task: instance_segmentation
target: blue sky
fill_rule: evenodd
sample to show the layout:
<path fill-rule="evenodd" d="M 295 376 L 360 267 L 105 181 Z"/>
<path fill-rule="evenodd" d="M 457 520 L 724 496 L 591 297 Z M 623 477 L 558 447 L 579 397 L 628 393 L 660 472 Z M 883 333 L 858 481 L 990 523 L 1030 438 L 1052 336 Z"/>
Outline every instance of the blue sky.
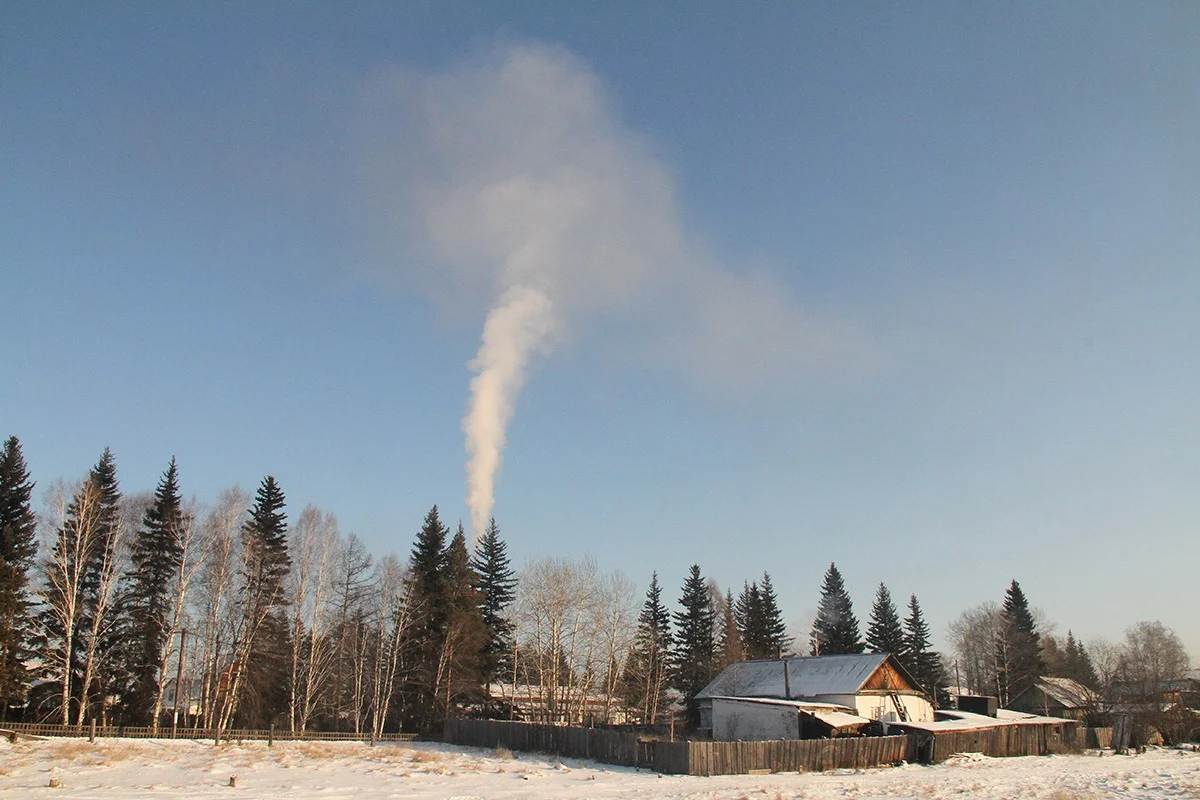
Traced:
<path fill-rule="evenodd" d="M 511 285 L 533 286 L 553 301 L 553 333 L 528 355 L 495 488 L 495 513 L 516 558 L 591 555 L 643 585 L 657 568 L 673 600 L 692 561 L 727 587 L 770 570 L 792 624 L 806 628 L 826 565 L 837 561 L 865 622 L 875 584 L 919 596 L 939 638 L 960 610 L 1001 596 L 1014 576 L 1062 633 L 1115 638 L 1138 619 L 1162 619 L 1200 656 L 1196 566 L 1200 558 L 1200 321 L 1200 10 L 1193 4 L 760 4 L 522 3 L 56 4 L 0 4 L 0 300 L 0 422 L 20 440 L 39 484 L 80 475 L 111 445 L 127 491 L 151 488 L 173 454 L 186 490 L 210 501 L 222 487 L 277 476 L 296 515 L 309 502 L 333 512 L 376 551 L 406 553 L 429 505 L 467 523 L 463 421 L 483 323 Z M 534 205 L 480 206 L 481 190 L 531 177 Z M 528 265 L 513 260 L 549 226 L 557 233 Z"/>

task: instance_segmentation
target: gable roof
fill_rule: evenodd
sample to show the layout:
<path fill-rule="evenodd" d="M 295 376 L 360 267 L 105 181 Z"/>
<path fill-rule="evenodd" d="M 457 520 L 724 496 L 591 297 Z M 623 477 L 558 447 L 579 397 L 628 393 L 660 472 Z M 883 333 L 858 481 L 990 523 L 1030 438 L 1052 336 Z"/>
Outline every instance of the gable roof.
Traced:
<path fill-rule="evenodd" d="M 1097 696 L 1089 689 L 1073 679 L 1056 677 L 1043 677 L 1035 686 L 1065 708 L 1084 708 L 1096 704 Z"/>
<path fill-rule="evenodd" d="M 758 697 L 797 698 L 853 694 L 859 692 L 875 672 L 889 659 L 893 668 L 912 685 L 917 684 L 898 661 L 883 653 L 856 654 L 757 660 L 738 662 L 729 666 L 695 696 L 699 699 L 717 696 L 732 697 Z"/>

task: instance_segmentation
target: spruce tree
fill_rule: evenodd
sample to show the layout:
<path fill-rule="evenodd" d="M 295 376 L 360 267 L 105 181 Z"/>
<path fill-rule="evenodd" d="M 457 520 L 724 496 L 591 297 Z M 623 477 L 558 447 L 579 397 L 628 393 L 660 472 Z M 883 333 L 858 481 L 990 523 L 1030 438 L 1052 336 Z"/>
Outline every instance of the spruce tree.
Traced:
<path fill-rule="evenodd" d="M 858 620 L 853 613 L 851 600 L 845 588 L 843 577 L 832 562 L 825 575 L 817 615 L 811 634 L 811 645 L 814 655 L 855 654 L 864 652 L 864 644 L 860 637 Z"/>
<path fill-rule="evenodd" d="M 19 441 L 15 435 L 5 441 L 0 458 L 0 720 L 7 720 L 10 707 L 23 705 L 32 677 L 25 665 L 32 656 L 33 634 L 30 615 L 31 603 L 28 590 L 29 572 L 36 553 L 36 518 L 31 506 L 31 495 L 34 484 L 30 479 Z"/>
<path fill-rule="evenodd" d="M 898 613 L 889 591 L 882 581 L 878 587 L 866 636 L 866 646 L 869 651 L 879 653 L 890 653 L 903 662 L 906 658 L 908 650 Z"/>
<path fill-rule="evenodd" d="M 447 556 L 446 539 L 449 532 L 440 519 L 438 509 L 435 504 L 426 515 L 411 552 L 409 562 L 409 596 L 413 615 L 411 660 L 403 692 L 403 702 L 407 724 L 419 730 L 428 730 L 436 721 L 437 714 L 439 665 L 445 643 L 449 608 L 446 575 Z"/>
<path fill-rule="evenodd" d="M 1040 678 L 1043 667 L 1040 638 L 1027 600 L 1018 582 L 1014 579 L 1009 586 L 1001 612 L 1000 640 L 996 643 L 998 671 L 997 677 L 1001 703 L 1005 705 L 1022 692 L 1029 688 Z"/>
<path fill-rule="evenodd" d="M 758 607 L 760 631 L 760 650 L 763 658 L 780 658 L 790 649 L 791 641 L 787 634 L 786 624 L 781 611 L 778 606 L 777 596 L 768 572 L 764 572 L 758 588 Z"/>
<path fill-rule="evenodd" d="M 438 688 L 439 700 L 438 707 L 444 717 L 452 716 L 455 702 L 460 697 L 482 698 L 483 668 L 483 656 L 489 640 L 489 632 L 485 623 L 476 588 L 480 577 L 471 566 L 464 529 L 461 522 L 446 551 L 444 581 L 445 591 L 446 627 L 440 660 L 442 677 Z"/>
<path fill-rule="evenodd" d="M 256 494 L 255 502 L 241 530 L 243 553 L 243 623 L 248 655 L 246 679 L 240 704 L 241 719 L 247 724 L 263 728 L 287 704 L 287 659 L 290 651 L 286 607 L 285 583 L 291 564 L 287 546 L 287 522 L 284 493 L 273 476 L 268 475 L 263 480 Z"/>
<path fill-rule="evenodd" d="M 916 596 L 911 594 L 908 607 L 909 614 L 905 621 L 904 639 L 906 652 L 903 662 L 923 689 L 934 701 L 936 705 L 944 705 L 941 657 L 937 652 L 929 649 L 931 644 L 929 627 L 923 618 L 923 614 Z"/>
<path fill-rule="evenodd" d="M 117 606 L 122 636 L 121 651 L 125 657 L 128 684 L 122 698 L 127 722 L 139 725 L 153 724 L 152 715 L 163 677 L 160 673 L 170 620 L 171 589 L 177 576 L 183 553 L 182 545 L 184 516 L 180 494 L 176 461 L 172 458 L 157 487 L 153 502 L 143 515 L 141 527 L 130 548 L 130 568 L 124 579 Z"/>
<path fill-rule="evenodd" d="M 717 667 L 718 671 L 734 663 L 744 660 L 745 656 L 741 635 L 737 623 L 735 605 L 731 590 L 727 590 L 726 594 L 720 608 L 717 641 L 718 662 Z"/>
<path fill-rule="evenodd" d="M 483 652 L 482 668 L 484 681 L 491 682 L 506 679 L 511 673 L 511 658 L 513 643 L 513 624 L 504 613 L 514 600 L 517 581 L 515 574 L 510 565 L 506 544 L 500 539 L 499 530 L 496 520 L 492 517 L 486 531 L 475 547 L 471 565 L 478 575 L 478 588 L 480 592 L 483 619 L 488 631 L 488 639 Z"/>
<path fill-rule="evenodd" d="M 1075 680 L 1087 688 L 1094 690 L 1099 689 L 1099 680 L 1089 655 L 1082 643 L 1075 639 L 1071 630 L 1069 630 L 1065 646 L 1065 676 Z"/>
<path fill-rule="evenodd" d="M 679 601 L 682 610 L 673 614 L 676 627 L 671 663 L 673 669 L 675 686 L 683 695 L 687 706 L 690 725 L 699 726 L 699 710 L 694 698 L 714 677 L 716 661 L 715 644 L 715 626 L 716 618 L 708 588 L 698 565 L 692 565 L 682 588 L 682 595 Z"/>
<path fill-rule="evenodd" d="M 664 693 L 668 687 L 669 675 L 669 657 L 672 644 L 670 630 L 670 616 L 661 599 L 661 588 L 655 571 L 639 618 L 633 646 L 627 661 L 624 680 L 627 704 L 638 714 L 644 724 L 657 725 L 659 716 L 665 709 Z"/>
<path fill-rule="evenodd" d="M 81 724 L 88 715 L 98 717 L 103 721 L 106 714 L 105 698 L 119 692 L 124 664 L 114 657 L 120 653 L 113 636 L 118 632 L 114 611 L 115 590 L 119 575 L 120 517 L 122 496 L 119 486 L 115 457 L 107 446 L 100 459 L 89 473 L 84 491 L 91 492 L 93 511 L 86 522 L 91 528 L 91 546 L 86 549 L 78 630 L 74 640 L 79 707 L 75 724 Z"/>
<path fill-rule="evenodd" d="M 762 658 L 765 649 L 762 620 L 762 606 L 757 583 L 745 582 L 734 607 L 734 612 L 745 658 L 750 659 Z"/>

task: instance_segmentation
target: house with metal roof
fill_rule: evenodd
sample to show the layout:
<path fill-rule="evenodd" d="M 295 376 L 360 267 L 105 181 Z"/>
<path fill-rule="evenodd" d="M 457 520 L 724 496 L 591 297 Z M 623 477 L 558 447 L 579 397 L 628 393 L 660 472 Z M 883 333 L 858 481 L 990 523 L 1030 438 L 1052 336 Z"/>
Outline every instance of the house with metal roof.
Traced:
<path fill-rule="evenodd" d="M 730 665 L 695 696 L 700 708 L 701 728 L 710 730 L 714 740 L 756 740 L 814 738 L 861 734 L 869 724 L 908 721 L 934 721 L 933 707 L 907 669 L 890 654 L 872 653 L 743 661 Z"/>

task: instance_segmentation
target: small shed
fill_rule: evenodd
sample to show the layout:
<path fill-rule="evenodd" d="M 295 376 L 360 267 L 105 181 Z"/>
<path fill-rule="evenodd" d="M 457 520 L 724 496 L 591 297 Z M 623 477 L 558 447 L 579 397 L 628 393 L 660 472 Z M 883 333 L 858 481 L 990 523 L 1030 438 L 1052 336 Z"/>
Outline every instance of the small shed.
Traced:
<path fill-rule="evenodd" d="M 714 739 L 747 739 L 738 731 L 760 738 L 817 738 L 859 732 L 869 722 L 933 721 L 933 707 L 903 665 L 890 654 L 872 653 L 743 661 L 730 665 L 696 696 L 701 714 L 701 728 L 712 731 Z M 767 729 L 776 734 L 767 737 Z"/>
<path fill-rule="evenodd" d="M 1096 706 L 1099 700 L 1098 696 L 1091 690 L 1074 680 L 1060 677 L 1043 677 L 1032 686 L 1023 691 L 1011 700 L 1006 708 L 1023 713 L 1078 720 L 1083 720 Z"/>

